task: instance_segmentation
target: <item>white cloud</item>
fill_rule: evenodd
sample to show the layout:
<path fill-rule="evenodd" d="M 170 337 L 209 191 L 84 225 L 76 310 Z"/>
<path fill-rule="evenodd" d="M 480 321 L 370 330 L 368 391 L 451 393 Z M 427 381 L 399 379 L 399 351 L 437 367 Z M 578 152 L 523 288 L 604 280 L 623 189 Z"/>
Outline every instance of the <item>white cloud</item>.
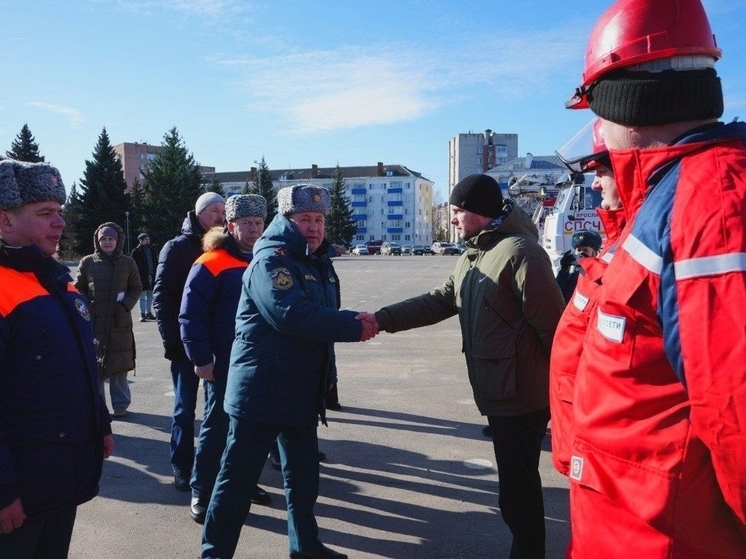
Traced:
<path fill-rule="evenodd" d="M 78 109 L 67 107 L 45 102 L 27 102 L 26 105 L 33 107 L 55 114 L 62 116 L 67 119 L 70 125 L 74 128 L 80 128 L 84 120 L 82 112 Z"/>
<path fill-rule="evenodd" d="M 580 76 L 584 46 L 581 32 L 578 40 L 569 40 L 565 31 L 528 33 L 501 33 L 499 37 L 478 40 L 468 44 L 461 42 L 453 49 L 426 50 L 410 45 L 345 46 L 335 50 L 292 52 L 274 56 L 219 60 L 217 64 L 232 68 L 244 76 L 239 87 L 253 110 L 269 111 L 279 115 L 291 132 L 302 134 L 328 130 L 394 123 L 417 119 L 443 107 L 472 97 L 488 95 L 505 99 L 516 99 L 552 89 L 554 76 L 570 71 Z"/>

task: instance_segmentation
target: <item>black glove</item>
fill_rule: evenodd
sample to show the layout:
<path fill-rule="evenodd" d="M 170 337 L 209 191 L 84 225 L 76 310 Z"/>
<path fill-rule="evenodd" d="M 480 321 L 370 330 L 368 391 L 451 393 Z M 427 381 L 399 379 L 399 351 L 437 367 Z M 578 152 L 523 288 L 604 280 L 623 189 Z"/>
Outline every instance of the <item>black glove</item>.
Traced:
<path fill-rule="evenodd" d="M 165 346 L 164 357 L 168 360 L 178 362 L 188 362 L 189 360 L 183 346 L 180 342 L 178 345 L 171 345 Z"/>
<path fill-rule="evenodd" d="M 561 269 L 565 270 L 569 270 L 572 265 L 576 264 L 576 260 L 575 256 L 572 251 L 566 251 L 563 255 L 560 260 L 560 265 Z"/>

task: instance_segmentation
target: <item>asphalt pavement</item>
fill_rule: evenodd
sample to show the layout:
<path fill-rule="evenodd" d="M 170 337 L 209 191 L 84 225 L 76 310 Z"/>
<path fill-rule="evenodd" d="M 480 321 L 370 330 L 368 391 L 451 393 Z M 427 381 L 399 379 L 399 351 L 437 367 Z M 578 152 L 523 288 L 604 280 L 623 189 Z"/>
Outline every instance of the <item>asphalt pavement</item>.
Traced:
<path fill-rule="evenodd" d="M 454 317 L 437 325 L 395 334 L 383 333 L 369 342 L 336 344 L 341 410 L 328 412 L 328 427 L 319 427 L 320 448 L 328 457 L 321 465 L 320 495 L 315 509 L 322 542 L 355 558 L 472 559 L 508 557 L 511 536 L 498 511 L 499 487 L 492 444 L 480 431 L 486 422 L 475 407 L 462 356 L 458 319 Z M 133 401 L 126 418 L 114 421 L 115 455 L 105 462 L 99 496 L 79 508 L 70 551 L 70 558 L 158 558 L 199 558 L 201 529 L 188 515 L 190 493 L 175 490 L 169 458 L 170 419 L 173 395 L 169 370 L 155 322 L 138 323 L 138 309 L 133 312 L 137 350 L 137 371 L 129 376 Z M 447 278 L 456 263 L 457 256 L 343 256 L 334 261 L 342 286 L 343 307 L 369 311 L 429 290 Z M 252 505 L 238 544 L 236 558 L 280 559 L 288 556 L 286 510 L 281 474 L 267 464 L 259 482 L 273 497 L 270 506 Z M 547 558 L 562 558 L 569 539 L 567 481 L 551 467 L 549 433 L 540 459 L 546 512 Z M 201 397 L 196 428 L 201 416 Z"/>

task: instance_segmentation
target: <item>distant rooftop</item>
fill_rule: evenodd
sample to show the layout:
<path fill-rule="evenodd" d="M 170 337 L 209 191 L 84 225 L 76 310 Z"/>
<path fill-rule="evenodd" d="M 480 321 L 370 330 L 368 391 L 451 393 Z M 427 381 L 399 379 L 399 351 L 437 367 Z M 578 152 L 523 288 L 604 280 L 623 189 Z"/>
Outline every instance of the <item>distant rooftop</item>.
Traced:
<path fill-rule="evenodd" d="M 490 173 L 511 172 L 511 171 L 522 170 L 526 171 L 531 170 L 566 170 L 566 167 L 558 156 L 536 156 L 528 155 L 525 157 L 518 157 L 502 165 L 490 169 Z"/>
<path fill-rule="evenodd" d="M 413 171 L 402 165 L 384 165 L 380 161 L 377 165 L 365 166 L 339 167 L 343 179 L 350 179 L 389 176 L 394 177 L 415 177 L 430 181 L 420 173 Z M 313 165 L 309 168 L 269 170 L 272 181 L 298 181 L 314 179 L 332 179 L 337 167 L 319 167 Z M 215 177 L 222 183 L 234 183 L 252 181 L 257 169 L 253 168 L 247 171 L 204 173 L 204 180 L 209 181 Z"/>

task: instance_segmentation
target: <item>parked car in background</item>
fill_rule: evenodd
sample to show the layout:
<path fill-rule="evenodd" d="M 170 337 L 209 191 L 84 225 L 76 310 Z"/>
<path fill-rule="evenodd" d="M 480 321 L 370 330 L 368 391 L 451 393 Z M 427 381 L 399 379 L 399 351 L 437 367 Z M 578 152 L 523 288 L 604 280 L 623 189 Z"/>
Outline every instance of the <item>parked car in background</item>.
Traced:
<path fill-rule="evenodd" d="M 401 247 L 398 243 L 392 242 L 385 242 L 381 245 L 380 252 L 381 255 L 401 255 L 402 251 Z"/>
<path fill-rule="evenodd" d="M 413 245 L 412 250 L 412 254 L 417 255 L 433 255 L 434 253 L 429 246 L 423 245 Z"/>
<path fill-rule="evenodd" d="M 367 246 L 363 244 L 357 244 L 351 251 L 352 254 L 357 255 L 368 255 L 369 253 Z"/>
<path fill-rule="evenodd" d="M 457 249 L 458 249 L 460 254 L 463 254 L 467 249 L 466 243 L 464 243 L 463 242 L 455 245 Z"/>
<path fill-rule="evenodd" d="M 367 241 L 366 245 L 369 254 L 372 255 L 380 254 L 381 246 L 384 242 L 380 240 L 375 240 L 373 241 Z"/>
<path fill-rule="evenodd" d="M 336 252 L 336 256 L 340 256 L 347 253 L 347 249 L 344 245 L 334 244 L 332 245 Z"/>
<path fill-rule="evenodd" d="M 460 255 L 461 253 L 459 249 L 454 245 L 450 243 L 444 242 L 436 242 L 431 245 L 431 249 L 434 254 L 447 255 Z"/>
<path fill-rule="evenodd" d="M 402 255 L 412 255 L 413 253 L 413 247 L 409 245 L 403 245 L 401 249 Z"/>

